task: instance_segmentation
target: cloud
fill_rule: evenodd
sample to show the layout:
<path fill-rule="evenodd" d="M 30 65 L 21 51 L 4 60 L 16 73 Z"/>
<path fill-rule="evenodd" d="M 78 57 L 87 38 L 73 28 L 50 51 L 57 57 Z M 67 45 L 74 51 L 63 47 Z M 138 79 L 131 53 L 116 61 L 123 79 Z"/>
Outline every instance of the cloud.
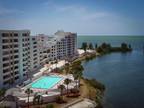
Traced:
<path fill-rule="evenodd" d="M 88 8 L 89 7 L 78 5 L 60 5 L 50 2 L 46 2 L 45 5 L 47 8 L 47 9 L 51 9 L 53 13 L 58 14 L 64 16 L 66 16 L 65 18 L 69 17 L 70 19 L 74 19 L 72 18 L 86 21 L 90 20 L 94 20 L 98 18 L 101 18 L 106 17 L 111 15 L 111 13 L 102 11 L 93 11 Z M 65 17 L 61 17 L 63 18 Z"/>
<path fill-rule="evenodd" d="M 65 6 L 55 6 L 56 11 L 59 12 L 75 12 L 73 13 L 80 12 L 84 12 L 88 9 L 85 7 L 84 7 L 76 5 L 69 5 Z"/>
<path fill-rule="evenodd" d="M 16 9 L 11 9 L 0 7 L 0 15 L 8 15 L 15 14 L 22 13 L 24 12 Z"/>
<path fill-rule="evenodd" d="M 24 13 L 22 17 L 17 17 L 17 16 L 12 19 L 11 17 L 10 18 L 6 18 L 0 19 L 0 27 L 8 28 L 27 29 L 27 28 L 31 30 L 32 30 L 32 34 L 40 33 L 51 34 L 58 30 L 58 29 L 62 29 L 66 31 L 76 32 L 79 34 L 133 34 L 137 32 L 138 33 L 141 24 L 137 22 L 136 20 L 134 24 L 134 20 L 126 17 L 118 13 L 114 13 L 113 11 L 103 10 L 97 10 L 86 5 L 71 4 L 63 5 L 65 4 L 60 4 L 56 2 L 52 2 L 54 1 L 52 0 L 49 1 L 41 3 L 39 8 L 34 8 L 30 11 L 25 11 L 25 15 Z M 13 9 L 5 9 L 1 10 L 0 8 L 0 16 L 5 15 L 10 16 L 16 14 L 22 13 L 22 11 Z M 144 26 L 141 26 L 141 32 L 143 27 Z"/>

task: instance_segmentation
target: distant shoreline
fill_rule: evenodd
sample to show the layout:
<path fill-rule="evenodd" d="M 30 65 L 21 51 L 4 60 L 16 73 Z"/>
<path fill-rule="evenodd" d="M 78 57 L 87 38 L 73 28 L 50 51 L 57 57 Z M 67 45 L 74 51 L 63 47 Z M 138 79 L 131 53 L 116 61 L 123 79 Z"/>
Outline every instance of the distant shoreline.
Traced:
<path fill-rule="evenodd" d="M 124 36 L 129 37 L 144 37 L 144 35 L 78 35 L 79 38 L 79 36 L 82 37 L 88 36 L 95 37 L 106 37 L 104 36 L 108 37 L 111 36 L 109 37 L 114 37 L 112 36 L 117 37 L 115 36 L 120 37 L 126 37 Z"/>

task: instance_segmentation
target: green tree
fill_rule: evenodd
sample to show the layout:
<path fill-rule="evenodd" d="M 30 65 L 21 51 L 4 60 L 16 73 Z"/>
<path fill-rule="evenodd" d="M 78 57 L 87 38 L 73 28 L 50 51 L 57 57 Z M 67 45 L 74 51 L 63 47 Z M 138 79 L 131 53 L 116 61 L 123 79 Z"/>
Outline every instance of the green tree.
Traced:
<path fill-rule="evenodd" d="M 98 46 L 96 42 L 95 47 L 96 50 Z"/>
<path fill-rule="evenodd" d="M 100 47 L 98 47 L 96 51 L 99 53 L 102 53 L 103 51 L 104 50 Z"/>
<path fill-rule="evenodd" d="M 52 104 L 48 104 L 47 103 L 46 108 L 54 108 L 54 105 Z"/>
<path fill-rule="evenodd" d="M 82 48 L 86 53 L 87 47 L 88 47 L 87 42 L 83 42 L 82 45 L 81 49 Z"/>
<path fill-rule="evenodd" d="M 34 96 L 33 101 L 33 105 L 36 104 L 36 98 L 38 93 L 35 93 Z"/>
<path fill-rule="evenodd" d="M 75 80 L 79 80 L 78 81 L 78 85 L 80 88 L 80 80 L 82 77 L 83 73 L 82 72 L 84 69 L 82 65 L 80 64 L 77 64 L 73 65 L 72 69 L 73 73 L 72 73 L 74 77 Z M 76 82 L 76 87 L 77 85 L 77 81 Z"/>
<path fill-rule="evenodd" d="M 127 51 L 128 47 L 126 43 L 122 43 L 121 46 L 122 51 L 125 52 Z"/>
<path fill-rule="evenodd" d="M 127 48 L 127 44 L 126 43 L 122 43 L 121 46 L 121 48 L 126 49 Z"/>
<path fill-rule="evenodd" d="M 67 60 L 68 62 L 68 58 L 65 53 L 64 57 L 65 65 Z"/>
<path fill-rule="evenodd" d="M 129 49 L 131 49 L 131 44 L 129 44 Z"/>
<path fill-rule="evenodd" d="M 89 43 L 89 49 L 93 50 L 91 49 L 93 49 L 93 44 L 91 43 Z"/>
<path fill-rule="evenodd" d="M 43 104 L 43 100 L 42 95 L 39 94 L 37 97 L 37 101 L 38 105 L 42 105 Z"/>
<path fill-rule="evenodd" d="M 71 64 L 67 63 L 65 65 L 65 70 L 66 74 L 68 74 L 70 70 L 70 65 Z"/>
<path fill-rule="evenodd" d="M 33 93 L 33 92 L 29 87 L 25 92 L 28 96 L 28 108 L 29 108 L 29 98 L 31 93 Z"/>
<path fill-rule="evenodd" d="M 73 75 L 76 85 L 76 88 L 78 88 L 78 81 L 77 83 L 78 78 L 79 78 L 77 73 L 74 72 Z"/>
<path fill-rule="evenodd" d="M 80 86 L 80 80 L 82 77 L 83 73 L 82 72 L 84 69 L 82 65 L 81 66 L 81 61 L 76 61 L 78 62 L 73 62 L 72 67 L 71 65 L 72 69 L 71 68 L 72 72 L 72 73 L 75 80 L 79 80 L 78 81 L 78 86 Z M 77 85 L 77 81 L 76 82 L 76 87 Z"/>
<path fill-rule="evenodd" d="M 57 69 L 58 59 L 54 58 L 55 63 L 54 61 L 55 65 L 56 63 L 56 67 Z"/>
<path fill-rule="evenodd" d="M 9 89 L 14 83 L 14 78 L 11 78 L 9 81 Z M 12 76 L 11 75 L 11 77 L 12 77 Z"/>
<path fill-rule="evenodd" d="M 71 82 L 71 79 L 67 78 L 64 80 L 64 82 L 67 86 L 67 95 L 68 93 L 68 86 Z"/>
<path fill-rule="evenodd" d="M 6 90 L 4 89 L 0 89 L 0 97 L 4 97 Z"/>
<path fill-rule="evenodd" d="M 103 48 L 101 49 L 106 49 L 107 48 L 107 44 L 106 43 L 102 43 L 101 47 Z"/>
<path fill-rule="evenodd" d="M 38 93 L 35 93 L 34 96 L 33 100 L 33 104 L 36 104 L 41 105 L 43 101 L 42 97 L 43 96 Z"/>
<path fill-rule="evenodd" d="M 60 89 L 61 95 L 62 96 L 63 95 L 63 91 L 65 88 L 66 87 L 62 84 L 58 86 L 58 89 Z"/>

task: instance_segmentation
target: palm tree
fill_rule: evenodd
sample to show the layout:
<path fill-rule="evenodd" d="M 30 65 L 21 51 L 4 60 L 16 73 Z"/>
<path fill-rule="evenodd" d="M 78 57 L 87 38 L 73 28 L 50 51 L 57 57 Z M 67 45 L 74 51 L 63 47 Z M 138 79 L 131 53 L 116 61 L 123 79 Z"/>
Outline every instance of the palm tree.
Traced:
<path fill-rule="evenodd" d="M 14 80 L 15 79 L 11 78 L 8 83 L 9 83 L 9 88 L 14 84 Z"/>
<path fill-rule="evenodd" d="M 57 70 L 58 59 L 55 59 L 56 68 Z"/>
<path fill-rule="evenodd" d="M 131 44 L 129 44 L 129 49 L 131 49 Z"/>
<path fill-rule="evenodd" d="M 93 49 L 93 44 L 91 43 L 89 43 L 89 49 L 93 50 L 91 49 Z"/>
<path fill-rule="evenodd" d="M 65 88 L 66 87 L 62 84 L 58 86 L 58 90 L 59 88 L 61 92 L 61 97 L 63 95 L 63 91 Z"/>
<path fill-rule="evenodd" d="M 78 87 L 80 87 L 80 79 L 81 79 L 83 74 L 82 71 L 78 71 L 77 73 L 78 79 Z"/>
<path fill-rule="evenodd" d="M 126 52 L 128 47 L 126 43 L 122 43 L 121 46 L 122 52 Z"/>
<path fill-rule="evenodd" d="M 4 97 L 4 95 L 6 91 L 5 89 L 0 89 L 0 97 Z"/>
<path fill-rule="evenodd" d="M 65 64 L 65 70 L 67 75 L 69 73 L 70 67 L 69 68 L 70 64 L 68 63 Z"/>
<path fill-rule="evenodd" d="M 33 93 L 33 92 L 29 87 L 25 92 L 28 96 L 28 108 L 29 108 L 29 98 L 31 93 Z"/>
<path fill-rule="evenodd" d="M 42 96 L 40 94 L 36 93 L 34 95 L 33 104 L 38 103 L 36 104 L 41 105 L 43 100 L 42 101 Z"/>
<path fill-rule="evenodd" d="M 81 71 L 75 71 L 75 72 L 73 72 L 73 75 L 75 80 L 78 80 L 78 84 L 77 84 L 77 81 L 76 81 L 76 87 L 78 88 L 78 87 L 80 87 L 80 80 L 82 77 L 83 74 L 82 74 L 82 70 Z M 77 85 L 79 85 L 77 86 Z"/>
<path fill-rule="evenodd" d="M 73 73 L 73 76 L 76 84 L 76 88 L 78 88 L 77 79 L 78 81 L 78 74 L 77 73 Z"/>
<path fill-rule="evenodd" d="M 67 86 L 67 95 L 68 93 L 68 86 L 71 82 L 71 79 L 67 78 L 64 80 L 64 82 Z"/>
<path fill-rule="evenodd" d="M 87 46 L 87 42 L 83 42 L 82 45 L 82 47 L 81 48 L 86 52 L 88 44 Z"/>
<path fill-rule="evenodd" d="M 96 50 L 98 46 L 96 42 L 95 47 Z"/>
<path fill-rule="evenodd" d="M 67 60 L 67 55 L 65 54 L 64 53 L 64 57 L 65 65 Z"/>
<path fill-rule="evenodd" d="M 83 74 L 82 72 L 84 69 L 82 65 L 81 66 L 81 62 L 75 62 L 74 64 L 73 62 L 72 69 L 73 73 L 72 73 L 74 77 L 75 80 L 79 79 L 78 80 L 79 80 L 78 83 L 79 81 L 78 85 L 80 86 L 80 80 Z M 76 82 L 76 87 L 77 85 L 77 81 Z"/>
<path fill-rule="evenodd" d="M 0 100 L 1 100 L 5 99 L 6 89 L 2 88 L 4 89 L 0 89 Z"/>
<path fill-rule="evenodd" d="M 36 102 L 38 92 L 37 94 L 37 91 L 34 95 L 33 102 L 34 105 Z"/>
<path fill-rule="evenodd" d="M 40 105 L 42 105 L 43 102 L 42 95 L 39 94 L 37 97 L 37 103 Z"/>

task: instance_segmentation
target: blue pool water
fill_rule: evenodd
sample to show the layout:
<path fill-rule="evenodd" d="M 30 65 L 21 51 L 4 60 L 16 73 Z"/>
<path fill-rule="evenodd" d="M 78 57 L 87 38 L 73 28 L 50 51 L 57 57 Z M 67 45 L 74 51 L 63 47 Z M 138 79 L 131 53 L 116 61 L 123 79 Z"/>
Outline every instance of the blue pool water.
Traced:
<path fill-rule="evenodd" d="M 42 77 L 36 81 L 31 84 L 32 89 L 33 88 L 42 89 L 50 89 L 51 88 L 57 83 L 61 80 L 63 79 L 61 77 L 51 76 L 44 76 Z"/>

